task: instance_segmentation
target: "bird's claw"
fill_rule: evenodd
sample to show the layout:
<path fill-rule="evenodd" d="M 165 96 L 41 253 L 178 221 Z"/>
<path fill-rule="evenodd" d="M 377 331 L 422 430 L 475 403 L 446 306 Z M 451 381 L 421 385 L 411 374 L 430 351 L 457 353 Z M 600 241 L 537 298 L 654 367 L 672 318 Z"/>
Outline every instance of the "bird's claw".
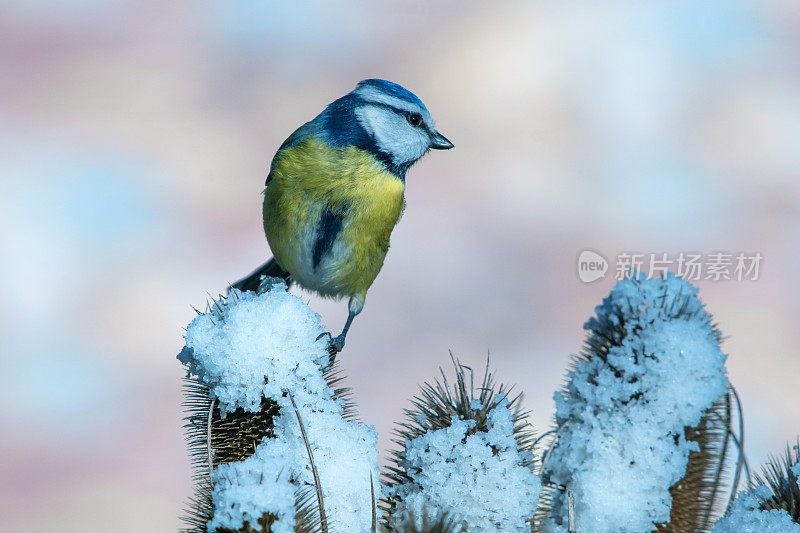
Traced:
<path fill-rule="evenodd" d="M 344 347 L 345 341 L 344 337 L 340 335 L 330 340 L 328 349 L 334 353 L 338 353 L 342 351 Z"/>
<path fill-rule="evenodd" d="M 333 365 L 339 352 L 341 352 L 344 346 L 344 340 L 341 335 L 330 340 L 328 345 L 329 361 L 329 365 Z"/>
<path fill-rule="evenodd" d="M 330 332 L 324 332 L 316 338 L 317 341 L 327 336 L 329 340 L 328 339 L 328 344 L 327 349 L 329 353 L 330 363 L 331 365 L 333 363 L 337 354 L 343 350 L 345 342 L 345 339 L 343 335 L 340 335 L 334 338 Z"/>

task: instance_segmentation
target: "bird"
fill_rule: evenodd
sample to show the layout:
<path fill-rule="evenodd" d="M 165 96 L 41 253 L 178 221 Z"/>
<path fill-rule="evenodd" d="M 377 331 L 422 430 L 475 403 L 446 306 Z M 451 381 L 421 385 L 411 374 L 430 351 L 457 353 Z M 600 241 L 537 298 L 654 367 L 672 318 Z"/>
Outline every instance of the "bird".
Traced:
<path fill-rule="evenodd" d="M 358 83 L 353 90 L 329 104 L 320 114 L 294 131 L 278 149 L 271 163 L 263 195 L 263 227 L 273 257 L 246 277 L 231 285 L 234 289 L 257 291 L 265 277 L 277 277 L 325 297 L 348 298 L 348 316 L 340 334 L 334 338 L 330 332 L 322 333 L 329 338 L 328 349 L 332 355 L 342 351 L 353 320 L 363 309 L 367 293 L 382 268 L 390 243 L 390 237 L 405 208 L 406 174 L 412 166 L 431 150 L 450 150 L 454 144 L 438 131 L 428 109 L 419 97 L 399 84 L 384 79 L 367 79 Z"/>

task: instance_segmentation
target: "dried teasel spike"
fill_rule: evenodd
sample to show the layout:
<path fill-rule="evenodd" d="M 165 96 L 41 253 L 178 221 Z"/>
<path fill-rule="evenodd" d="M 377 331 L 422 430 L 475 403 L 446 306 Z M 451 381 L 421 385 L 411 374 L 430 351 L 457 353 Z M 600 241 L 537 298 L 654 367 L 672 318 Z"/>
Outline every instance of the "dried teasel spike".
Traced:
<path fill-rule="evenodd" d="M 764 511 L 782 509 L 788 513 L 794 522 L 800 523 L 800 486 L 798 486 L 798 471 L 794 468 L 800 461 L 800 437 L 795 444 L 791 446 L 787 445 L 783 454 L 779 456 L 771 456 L 763 467 L 761 473 L 755 474 L 750 487 L 752 489 L 758 486 L 765 486 L 773 493 L 770 498 L 759 497 L 760 510 Z"/>

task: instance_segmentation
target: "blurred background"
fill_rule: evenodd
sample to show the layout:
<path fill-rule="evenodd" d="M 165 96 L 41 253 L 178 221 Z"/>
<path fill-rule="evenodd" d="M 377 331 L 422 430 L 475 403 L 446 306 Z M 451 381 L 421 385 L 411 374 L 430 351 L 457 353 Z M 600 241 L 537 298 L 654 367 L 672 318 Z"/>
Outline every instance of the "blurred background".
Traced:
<path fill-rule="evenodd" d="M 760 252 L 764 257 L 758 281 L 700 281 L 701 295 L 726 336 L 729 374 L 744 400 L 749 461 L 755 466 L 800 434 L 799 273 L 800 247 L 800 5 L 794 0 L 631 2 L 333 2 L 273 3 L 254 1 L 179 2 L 114 0 L 5 1 L 0 18 L 0 285 L 2 352 L 0 363 L 0 512 L 5 532 L 174 531 L 191 484 L 182 435 L 179 351 L 184 326 L 205 301 L 270 256 L 261 228 L 261 193 L 270 160 L 283 138 L 365 77 L 397 80 L 421 96 L 456 149 L 427 157 L 408 174 L 407 210 L 392 240 L 392 250 L 341 356 L 364 420 L 378 427 L 384 452 L 409 397 L 449 361 L 448 350 L 479 370 L 489 354 L 498 377 L 524 391 L 538 431 L 547 430 L 570 355 L 581 349 L 583 323 L 613 284 L 613 271 L 591 285 L 578 280 L 575 258 L 588 247 L 612 260 L 619 252 Z M 340 331 L 347 305 L 306 296 L 332 331 Z"/>

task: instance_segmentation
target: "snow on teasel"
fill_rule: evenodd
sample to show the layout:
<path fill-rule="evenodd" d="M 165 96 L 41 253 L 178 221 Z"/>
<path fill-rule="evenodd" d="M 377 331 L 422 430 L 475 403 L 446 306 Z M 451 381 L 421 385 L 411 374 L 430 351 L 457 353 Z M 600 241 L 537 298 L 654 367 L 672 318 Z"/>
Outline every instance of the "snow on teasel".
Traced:
<path fill-rule="evenodd" d="M 325 338 L 315 340 L 325 331 L 320 317 L 298 298 L 288 293 L 284 282 L 277 282 L 262 293 L 231 291 L 227 298 L 217 301 L 206 313 L 198 314 L 188 326 L 185 336 L 186 347 L 180 357 L 188 365 L 189 371 L 210 387 L 223 415 L 238 408 L 254 413 L 260 409 L 262 396 L 277 399 L 283 397 L 283 390 L 290 390 L 295 396 L 308 395 L 320 398 L 331 395 L 319 370 L 329 362 Z"/>
<path fill-rule="evenodd" d="M 258 412 L 262 406 L 262 397 L 276 403 L 280 411 L 272 420 L 271 435 L 262 439 L 250 456 L 241 461 L 215 465 L 211 476 L 213 515 L 208 525 L 209 532 L 221 528 L 237 530 L 247 523 L 259 530 L 258 519 L 269 514 L 273 533 L 294 532 L 296 495 L 298 487 L 313 488 L 315 482 L 305 442 L 310 444 L 322 491 L 326 518 L 331 532 L 369 531 L 373 518 L 372 494 L 379 494 L 378 478 L 377 435 L 372 427 L 346 418 L 342 399 L 337 398 L 322 374 L 329 363 L 326 339 L 316 339 L 324 330 L 320 317 L 298 298 L 288 293 L 284 283 L 276 282 L 258 294 L 234 290 L 192 321 L 186 331 L 186 346 L 180 357 L 191 373 L 208 386 L 222 417 L 239 411 Z M 301 434 L 301 421 L 307 438 Z"/>
<path fill-rule="evenodd" d="M 313 486 L 314 482 L 306 450 L 297 419 L 290 406 L 275 421 L 275 439 L 265 439 L 257 448 L 254 455 L 242 462 L 221 465 L 215 469 L 213 494 L 214 516 L 208 530 L 213 531 L 219 527 L 238 530 L 246 520 L 251 524 L 264 513 L 274 514 L 282 519 L 271 526 L 272 533 L 294 533 L 294 495 L 288 490 L 293 486 Z M 373 428 L 360 423 L 344 420 L 340 413 L 318 405 L 298 406 L 318 470 L 324 497 L 324 506 L 331 531 L 343 533 L 369 531 L 372 519 L 370 480 L 373 484 L 374 493 L 378 495 L 377 435 Z"/>
<path fill-rule="evenodd" d="M 584 326 L 589 332 L 585 351 L 568 375 L 566 388 L 555 395 L 557 436 L 543 466 L 543 476 L 555 490 L 549 522 L 563 527 L 568 525 L 568 492 L 574 501 L 575 528 L 583 533 L 651 532 L 656 524 L 669 522 L 671 505 L 670 487 L 681 479 L 685 472 L 690 452 L 698 449 L 697 443 L 685 440 L 685 428 L 697 426 L 703 415 L 728 389 L 724 356 L 719 347 L 720 337 L 698 297 L 697 288 L 671 275 L 664 279 L 647 279 L 641 276 L 619 282 L 596 310 L 596 316 Z"/>
<path fill-rule="evenodd" d="M 434 518 L 447 514 L 454 525 L 453 531 L 460 531 L 462 525 L 469 531 L 530 531 L 542 483 L 534 473 L 531 440 L 524 413 L 518 412 L 519 396 L 510 402 L 502 388 L 495 394 L 490 375 L 486 373 L 479 398 L 466 385 L 465 368 L 456 362 L 457 384 L 451 392 L 446 381 L 423 387 L 422 395 L 414 400 L 416 410 L 408 411 L 409 420 L 400 430 L 402 448 L 395 452 L 395 466 L 390 469 L 390 483 L 386 490 L 389 511 L 395 526 L 412 530 L 408 520 L 420 531 L 424 517 Z"/>
<path fill-rule="evenodd" d="M 788 512 L 782 509 L 761 510 L 759 502 L 773 497 L 772 492 L 763 485 L 751 491 L 743 491 L 738 495 L 734 506 L 731 512 L 717 522 L 712 529 L 712 533 L 800 533 L 800 524 L 794 522 Z"/>
<path fill-rule="evenodd" d="M 759 474 L 755 474 L 749 486 L 750 490 L 739 492 L 733 509 L 714 526 L 712 533 L 738 533 L 763 532 L 800 533 L 800 440 L 794 446 L 787 446 L 783 455 L 770 456 Z"/>

